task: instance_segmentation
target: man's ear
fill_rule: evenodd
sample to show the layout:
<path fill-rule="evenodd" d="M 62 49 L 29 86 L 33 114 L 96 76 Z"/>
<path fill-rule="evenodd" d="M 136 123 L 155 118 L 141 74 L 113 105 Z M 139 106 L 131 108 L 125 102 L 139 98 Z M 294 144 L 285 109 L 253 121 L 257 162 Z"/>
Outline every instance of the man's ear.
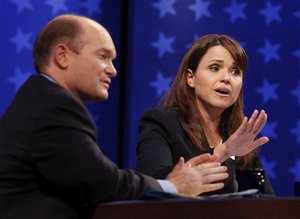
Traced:
<path fill-rule="evenodd" d="M 67 46 L 63 44 L 57 44 L 54 49 L 54 57 L 55 61 L 60 68 L 65 69 L 68 67 L 68 56 L 69 50 Z"/>
<path fill-rule="evenodd" d="M 194 74 L 191 69 L 187 69 L 186 73 L 186 77 L 187 83 L 189 87 L 194 88 L 195 87 L 194 82 Z"/>

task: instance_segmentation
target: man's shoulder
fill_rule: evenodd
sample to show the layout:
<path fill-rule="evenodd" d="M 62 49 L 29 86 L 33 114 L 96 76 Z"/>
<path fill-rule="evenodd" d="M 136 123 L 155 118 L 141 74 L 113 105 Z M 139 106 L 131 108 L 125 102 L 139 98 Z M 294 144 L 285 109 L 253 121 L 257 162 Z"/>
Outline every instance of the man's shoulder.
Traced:
<path fill-rule="evenodd" d="M 20 97 L 15 101 L 14 112 L 22 103 L 26 108 L 25 113 L 28 119 L 33 118 L 35 122 L 36 127 L 42 127 L 51 125 L 54 126 L 59 126 L 63 124 L 63 126 L 74 127 L 82 129 L 90 133 L 94 136 L 94 131 L 96 128 L 93 122 L 89 112 L 87 108 L 80 102 L 72 96 L 69 92 L 59 85 L 52 81 L 40 75 L 36 75 L 29 78 L 27 82 L 25 83 L 22 92 L 20 89 Z"/>
<path fill-rule="evenodd" d="M 40 75 L 32 75 L 23 85 L 18 92 L 19 95 L 23 97 L 25 100 L 36 103 L 38 102 L 40 106 L 44 105 L 50 107 L 48 106 L 55 105 L 60 105 L 68 103 L 74 103 L 72 104 L 83 105 L 78 101 L 65 89 L 58 84 Z"/>
<path fill-rule="evenodd" d="M 42 76 L 38 75 L 31 75 L 28 79 L 20 88 L 12 102 L 8 108 L 6 113 L 17 115 L 21 114 L 25 116 L 26 115 L 31 115 L 35 118 L 45 113 L 51 112 L 51 111 L 55 112 L 60 111 L 65 112 L 76 111 L 85 112 L 86 110 L 83 104 L 82 104 L 73 97 L 64 88 Z"/>
<path fill-rule="evenodd" d="M 24 85 L 24 87 L 28 89 L 28 90 L 37 91 L 39 92 L 35 94 L 38 96 L 38 94 L 42 95 L 55 96 L 57 99 L 60 95 L 62 99 L 64 96 L 65 98 L 69 98 L 73 99 L 69 92 L 67 91 L 62 87 L 56 83 L 40 75 L 32 75 Z"/>

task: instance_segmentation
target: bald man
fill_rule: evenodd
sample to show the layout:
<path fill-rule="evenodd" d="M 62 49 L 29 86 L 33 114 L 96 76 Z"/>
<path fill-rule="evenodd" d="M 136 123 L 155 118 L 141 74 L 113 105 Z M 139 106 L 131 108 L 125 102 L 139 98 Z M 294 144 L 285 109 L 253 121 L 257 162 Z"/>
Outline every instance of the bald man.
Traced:
<path fill-rule="evenodd" d="M 186 195 L 197 195 L 203 192 L 218 190 L 223 187 L 223 183 L 214 183 L 227 177 L 226 168 L 215 162 L 216 158 L 207 154 L 195 158 L 185 163 L 183 159 L 179 160 L 178 164 L 165 180 L 158 180 L 130 170 L 120 169 L 102 153 L 97 144 L 97 133 L 95 125 L 84 104 L 96 100 L 105 101 L 108 97 L 111 80 L 117 73 L 112 61 L 116 58 L 115 46 L 108 31 L 98 23 L 88 18 L 75 15 L 62 15 L 50 21 L 39 34 L 34 45 L 34 63 L 37 73 L 29 78 L 20 89 L 9 107 L 0 120 L 0 218 L 45 219 L 90 218 L 97 203 L 119 200 L 140 198 L 148 191 L 152 190 L 174 192 Z"/>

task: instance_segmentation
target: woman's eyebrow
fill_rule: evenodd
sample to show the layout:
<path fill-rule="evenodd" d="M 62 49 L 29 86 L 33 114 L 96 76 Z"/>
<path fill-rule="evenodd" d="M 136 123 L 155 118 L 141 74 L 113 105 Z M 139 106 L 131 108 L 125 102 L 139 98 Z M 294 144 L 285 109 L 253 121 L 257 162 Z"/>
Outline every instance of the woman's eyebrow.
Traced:
<path fill-rule="evenodd" d="M 224 63 L 224 61 L 222 60 L 216 59 L 212 59 L 214 60 L 210 60 L 209 63 L 213 62 Z"/>

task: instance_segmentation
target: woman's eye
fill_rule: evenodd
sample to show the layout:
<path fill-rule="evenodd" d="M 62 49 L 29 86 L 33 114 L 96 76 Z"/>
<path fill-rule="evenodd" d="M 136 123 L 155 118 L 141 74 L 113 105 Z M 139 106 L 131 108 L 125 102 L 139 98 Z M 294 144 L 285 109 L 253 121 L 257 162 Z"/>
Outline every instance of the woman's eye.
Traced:
<path fill-rule="evenodd" d="M 233 75 L 238 76 L 242 73 L 241 72 L 239 69 L 232 69 L 231 72 Z"/>
<path fill-rule="evenodd" d="M 210 69 L 211 71 L 215 72 L 219 71 L 219 67 L 217 66 L 211 66 Z"/>

